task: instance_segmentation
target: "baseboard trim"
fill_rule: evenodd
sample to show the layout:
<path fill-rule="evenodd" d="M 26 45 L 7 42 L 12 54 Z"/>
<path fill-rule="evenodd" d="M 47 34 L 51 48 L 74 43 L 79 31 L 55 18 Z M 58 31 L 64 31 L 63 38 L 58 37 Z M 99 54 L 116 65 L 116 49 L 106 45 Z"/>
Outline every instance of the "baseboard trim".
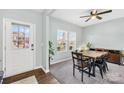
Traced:
<path fill-rule="evenodd" d="M 71 58 L 72 57 L 68 58 L 56 61 L 51 63 L 50 65 L 51 65 L 62 62 L 67 61 L 73 59 Z"/>
<path fill-rule="evenodd" d="M 46 73 L 50 72 L 48 71 L 50 70 L 46 70 L 43 66 L 38 66 L 33 69 L 39 69 L 40 68 Z"/>

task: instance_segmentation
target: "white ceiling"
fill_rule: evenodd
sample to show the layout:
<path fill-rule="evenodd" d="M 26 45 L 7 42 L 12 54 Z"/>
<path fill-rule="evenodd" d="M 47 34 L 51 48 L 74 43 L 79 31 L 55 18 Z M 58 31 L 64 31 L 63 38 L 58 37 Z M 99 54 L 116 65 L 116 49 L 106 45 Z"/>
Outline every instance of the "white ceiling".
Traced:
<path fill-rule="evenodd" d="M 52 12 L 51 16 L 65 21 L 75 24 L 79 26 L 83 27 L 99 23 L 115 19 L 119 18 L 124 17 L 124 9 L 112 9 L 112 12 L 107 14 L 99 15 L 104 18 L 102 20 L 94 19 L 90 20 L 87 22 L 84 21 L 88 18 L 80 18 L 80 16 L 85 15 L 89 15 L 91 9 L 57 9 L 53 12 Z M 106 9 L 98 9 L 98 12 L 104 11 Z"/>
<path fill-rule="evenodd" d="M 30 9 L 33 11 L 41 14 L 44 13 L 45 9 Z"/>

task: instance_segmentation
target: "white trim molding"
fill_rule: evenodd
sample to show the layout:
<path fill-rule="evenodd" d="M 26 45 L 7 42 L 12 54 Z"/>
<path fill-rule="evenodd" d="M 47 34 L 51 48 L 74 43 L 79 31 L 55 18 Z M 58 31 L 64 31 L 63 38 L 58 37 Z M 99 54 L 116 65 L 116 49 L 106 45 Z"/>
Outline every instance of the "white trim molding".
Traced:
<path fill-rule="evenodd" d="M 40 68 L 46 73 L 50 72 L 48 71 L 50 70 L 46 70 L 43 66 L 38 66 L 33 69 L 39 69 Z"/>
<path fill-rule="evenodd" d="M 25 70 L 25 72 L 29 70 L 33 70 L 35 68 L 36 62 L 36 25 L 32 23 L 26 22 L 19 20 L 17 20 L 9 18 L 3 18 L 3 47 L 2 45 L 3 49 L 3 55 L 2 53 L 3 57 L 3 63 L 2 61 L 3 64 L 2 69 L 5 73 L 4 72 L 4 77 L 8 77 L 6 74 L 6 23 L 9 22 L 13 22 L 27 25 L 30 25 L 32 30 L 33 30 L 32 36 L 33 34 L 33 40 L 30 42 L 34 44 L 34 51 L 33 56 L 34 60 L 33 58 L 33 65 L 32 63 L 33 67 L 33 69 L 31 66 L 31 69 Z M 17 74 L 18 74 L 18 73 L 17 72 Z"/>
<path fill-rule="evenodd" d="M 51 65 L 62 62 L 67 61 L 72 59 L 71 56 L 70 58 L 62 59 L 57 61 L 51 62 L 51 64 L 49 65 Z"/>

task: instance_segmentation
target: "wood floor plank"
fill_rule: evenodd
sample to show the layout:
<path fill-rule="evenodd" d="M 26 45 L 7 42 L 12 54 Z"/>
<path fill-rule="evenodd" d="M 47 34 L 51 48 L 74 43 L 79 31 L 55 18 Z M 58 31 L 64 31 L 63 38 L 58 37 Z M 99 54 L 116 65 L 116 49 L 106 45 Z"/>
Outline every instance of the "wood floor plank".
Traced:
<path fill-rule="evenodd" d="M 9 84 L 13 82 L 15 82 L 22 79 L 35 75 L 36 78 L 39 84 L 59 84 L 59 83 L 56 79 L 51 73 L 47 73 L 47 74 L 41 69 L 37 69 L 23 73 L 13 76 L 5 78 L 4 77 L 3 84 Z"/>

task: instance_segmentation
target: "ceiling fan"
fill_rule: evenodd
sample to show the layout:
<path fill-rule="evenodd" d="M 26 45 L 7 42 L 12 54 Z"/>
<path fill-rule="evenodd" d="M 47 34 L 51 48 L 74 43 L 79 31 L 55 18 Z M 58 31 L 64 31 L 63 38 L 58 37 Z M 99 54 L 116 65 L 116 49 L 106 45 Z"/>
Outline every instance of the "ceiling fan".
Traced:
<path fill-rule="evenodd" d="M 83 18 L 88 17 L 88 19 L 84 21 L 86 22 L 90 20 L 91 19 L 95 19 L 96 18 L 100 20 L 103 18 L 98 15 L 100 15 L 112 12 L 112 10 L 108 10 L 101 12 L 98 13 L 96 9 L 92 9 L 94 10 L 91 10 L 90 15 L 84 16 L 80 16 L 80 18 Z"/>

